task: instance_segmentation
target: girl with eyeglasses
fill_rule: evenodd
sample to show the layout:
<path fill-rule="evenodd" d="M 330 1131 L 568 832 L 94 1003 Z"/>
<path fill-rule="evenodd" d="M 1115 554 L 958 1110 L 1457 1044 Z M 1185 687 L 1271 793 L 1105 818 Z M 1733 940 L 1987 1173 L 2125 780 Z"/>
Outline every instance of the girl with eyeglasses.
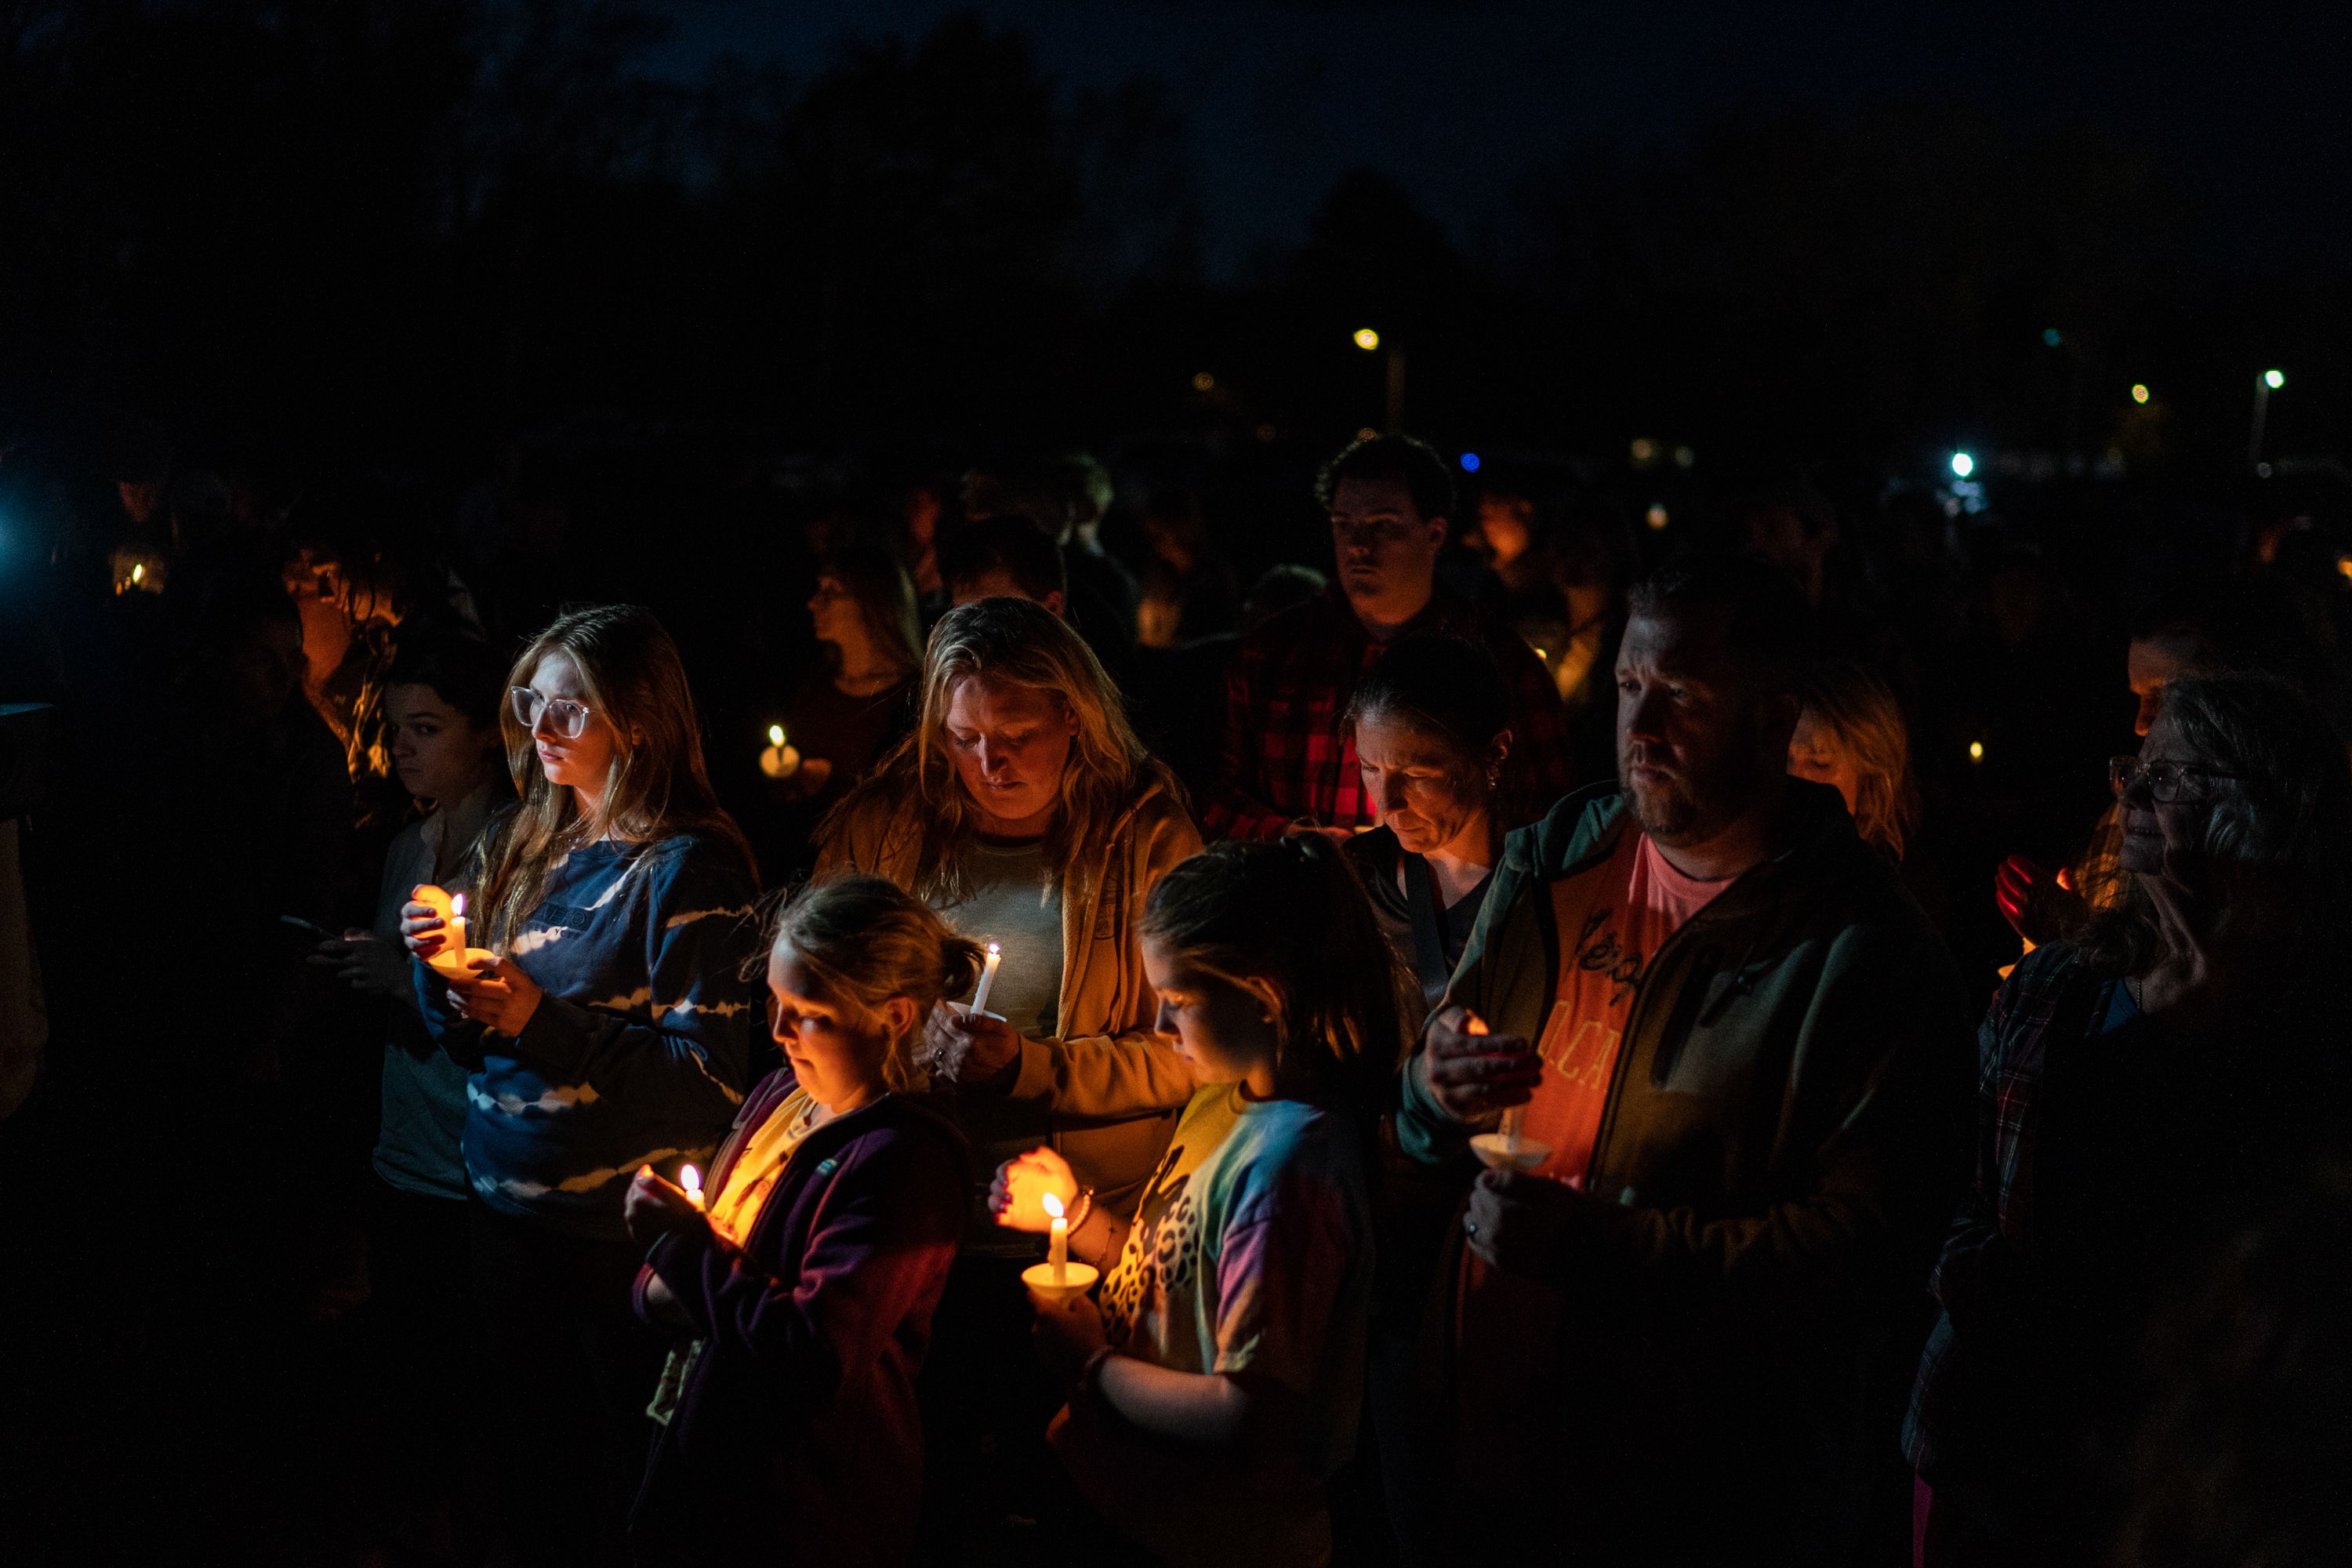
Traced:
<path fill-rule="evenodd" d="M 2343 889 L 2352 879 L 2352 773 L 2343 744 L 2317 708 L 2282 682 L 2244 676 L 2172 680 L 2138 753 L 2110 763 L 2120 825 L 2120 902 L 2020 961 L 1981 1026 L 1974 1177 L 1947 1237 L 1930 1287 L 1941 1309 L 1916 1379 L 1904 1438 L 1916 1472 L 1915 1555 L 1921 1564 L 2084 1562 L 2102 1551 L 2103 1479 L 2090 1456 L 2119 1452 L 2129 1435 L 2103 1426 L 2130 1404 L 2131 1354 L 2145 1306 L 2175 1280 L 2196 1278 L 2195 1237 L 2263 1188 L 2265 1165 L 2297 1147 L 2297 1131 L 2337 1114 L 2341 1023 L 2348 1006 Z"/>
<path fill-rule="evenodd" d="M 745 1098 L 761 998 L 748 970 L 759 949 L 751 856 L 708 783 L 692 698 L 675 644 L 649 611 L 610 605 L 567 613 L 530 643 L 512 668 L 503 738 L 521 804 L 486 840 L 466 945 L 495 952 L 457 981 L 415 966 L 423 1016 L 451 1057 L 470 1069 L 463 1152 L 472 1193 L 469 1251 L 488 1363 L 467 1374 L 505 1418 L 518 1549 L 527 1562 L 581 1562 L 614 1540 L 643 1450 L 643 1405 L 659 1373 L 660 1346 L 633 1318 L 629 1290 L 642 1255 L 624 1228 L 623 1197 L 639 1167 L 705 1164 Z M 401 927 L 412 952 L 428 961 L 446 940 L 433 907 L 409 902 Z"/>

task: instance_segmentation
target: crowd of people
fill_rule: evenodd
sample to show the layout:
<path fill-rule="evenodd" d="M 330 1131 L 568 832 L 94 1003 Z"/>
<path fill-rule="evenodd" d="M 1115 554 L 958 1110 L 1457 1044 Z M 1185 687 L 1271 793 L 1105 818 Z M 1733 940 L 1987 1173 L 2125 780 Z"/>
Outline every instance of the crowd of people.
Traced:
<path fill-rule="evenodd" d="M 1423 442 L 1366 433 L 1317 476 L 1329 552 L 1240 581 L 1193 510 L 1161 500 L 1107 547 L 1119 490 L 1088 458 L 1003 463 L 909 491 L 885 521 L 813 516 L 792 570 L 708 584 L 688 606 L 548 600 L 612 572 L 570 557 L 561 521 L 516 502 L 470 558 L 404 547 L 397 532 L 239 527 L 132 490 L 103 595 L 18 630 L 68 725 L 69 894 L 54 861 L 28 878 L 59 1034 L 26 1124 L 87 1162 L 109 1244 L 66 1214 L 34 1233 L 95 1301 L 63 1343 L 112 1371 L 83 1395 L 53 1366 L 55 1450 L 81 1452 L 170 1400 L 214 1411 L 188 1431 L 292 1430 L 139 1487 L 248 1542 L 248 1559 L 406 1563 L 956 1562 L 1849 1563 L 2304 1563 L 2343 1538 L 2326 1390 L 2343 1389 L 2340 1139 L 2352 763 L 2336 714 L 2333 609 L 2277 560 L 2150 594 L 2119 642 L 2077 669 L 2048 563 L 2013 545 L 1957 562 L 1953 514 L 1896 507 L 1866 593 L 1826 500 L 1784 476 L 1744 493 L 1715 539 L 1663 546 L 1508 472 L 1472 488 Z M 2105 684 L 2107 707 L 2004 701 L 1998 680 Z M 1949 586 L 1966 569 L 1982 584 L 1982 623 L 1956 626 Z"/>

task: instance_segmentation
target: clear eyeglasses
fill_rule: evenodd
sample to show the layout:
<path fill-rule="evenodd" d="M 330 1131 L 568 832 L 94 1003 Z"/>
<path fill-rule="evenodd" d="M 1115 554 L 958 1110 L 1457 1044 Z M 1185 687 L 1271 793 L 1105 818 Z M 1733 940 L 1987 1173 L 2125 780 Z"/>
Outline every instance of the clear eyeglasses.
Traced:
<path fill-rule="evenodd" d="M 526 729 L 536 730 L 543 710 L 550 729 L 562 739 L 576 739 L 584 732 L 592 710 L 587 706 L 575 700 L 563 699 L 551 700 L 529 688 L 512 688 L 510 691 L 510 704 L 517 719 Z"/>
<path fill-rule="evenodd" d="M 2147 763 L 2135 754 L 2111 757 L 2108 766 L 2110 784 L 2115 795 L 2120 799 L 2141 777 L 2147 780 L 2152 799 L 2161 804 L 2172 804 L 2182 798 L 2183 785 L 2190 779 L 2233 779 L 2238 775 L 2203 767 L 2164 761 Z"/>

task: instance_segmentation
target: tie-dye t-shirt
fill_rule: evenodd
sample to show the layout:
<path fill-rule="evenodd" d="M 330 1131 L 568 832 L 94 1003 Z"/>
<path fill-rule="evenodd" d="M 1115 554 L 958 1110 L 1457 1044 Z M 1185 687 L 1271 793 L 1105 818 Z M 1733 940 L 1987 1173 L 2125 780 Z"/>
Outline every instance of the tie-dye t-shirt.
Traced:
<path fill-rule="evenodd" d="M 620 1238 L 626 1181 L 641 1163 L 707 1163 L 743 1100 L 755 1031 L 764 1021 L 753 877 L 728 847 L 683 834 L 646 845 L 602 843 L 572 850 L 550 874 L 541 905 L 503 952 L 546 993 L 519 1040 L 490 1033 L 448 1011 L 445 984 L 424 963 L 415 965 L 425 1015 L 454 1058 L 472 1065 L 463 1151 L 473 1191 L 493 1207 L 574 1235 Z"/>
<path fill-rule="evenodd" d="M 1364 1135 L 1342 1115 L 1296 1100 L 1250 1101 L 1235 1085 L 1208 1087 L 1194 1094 L 1145 1194 L 1119 1258 L 1103 1285 L 1100 1302 L 1108 1342 L 1120 1352 L 1179 1373 L 1255 1374 L 1302 1396 L 1312 1413 L 1293 1463 L 1172 1488 L 1140 1462 L 1079 1412 L 1055 1430 L 1055 1448 L 1108 1518 L 1170 1561 L 1256 1561 L 1237 1541 L 1266 1542 L 1277 1561 L 1310 1561 L 1329 1550 L 1321 1485 L 1350 1454 L 1358 1426 L 1373 1257 Z M 1244 1538 L 1229 1534 L 1229 1510 L 1251 1521 Z"/>

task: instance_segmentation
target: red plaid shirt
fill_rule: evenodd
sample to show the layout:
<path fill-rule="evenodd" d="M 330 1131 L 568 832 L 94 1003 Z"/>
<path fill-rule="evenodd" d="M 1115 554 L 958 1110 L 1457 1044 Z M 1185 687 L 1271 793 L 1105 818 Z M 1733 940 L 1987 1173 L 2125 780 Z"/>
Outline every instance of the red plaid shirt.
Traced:
<path fill-rule="evenodd" d="M 1384 645 L 1373 642 L 1336 585 L 1318 599 L 1280 615 L 1242 640 L 1227 673 L 1224 738 L 1218 783 L 1202 813 L 1205 837 L 1276 837 L 1293 825 L 1351 827 L 1374 824 L 1377 814 L 1365 794 L 1351 738 L 1342 738 L 1339 727 L 1359 679 L 1379 659 Z M 1499 619 L 1442 588 L 1405 631 L 1443 631 L 1483 645 L 1492 653 L 1509 694 L 1513 738 L 1503 783 L 1509 826 L 1532 818 L 1580 782 L 1570 752 L 1565 713 L 1550 678 L 1530 647 Z"/>

